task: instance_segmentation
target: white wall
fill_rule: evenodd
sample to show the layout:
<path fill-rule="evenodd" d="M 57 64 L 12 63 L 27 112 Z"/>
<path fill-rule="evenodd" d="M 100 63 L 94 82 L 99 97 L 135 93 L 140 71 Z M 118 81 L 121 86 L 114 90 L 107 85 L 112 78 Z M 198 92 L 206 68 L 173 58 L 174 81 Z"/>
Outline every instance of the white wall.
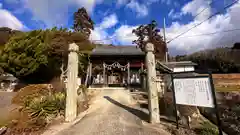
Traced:
<path fill-rule="evenodd" d="M 194 71 L 194 69 L 195 71 L 194 66 L 185 66 L 185 71 Z"/>
<path fill-rule="evenodd" d="M 194 71 L 194 69 L 195 71 L 194 66 L 183 66 L 181 67 L 174 67 L 173 71 L 176 72 L 181 72 Z"/>

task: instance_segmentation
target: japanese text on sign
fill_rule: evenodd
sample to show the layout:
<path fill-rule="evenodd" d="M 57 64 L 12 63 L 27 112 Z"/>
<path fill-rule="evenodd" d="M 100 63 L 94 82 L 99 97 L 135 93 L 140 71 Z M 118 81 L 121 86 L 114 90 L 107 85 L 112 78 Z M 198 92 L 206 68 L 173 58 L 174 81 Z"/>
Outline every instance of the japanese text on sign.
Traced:
<path fill-rule="evenodd" d="M 212 93 L 209 77 L 202 77 L 200 78 L 175 78 L 173 79 L 174 85 L 175 94 L 176 104 L 190 105 L 195 106 L 209 107 L 213 108 L 214 106 L 213 98 Z"/>

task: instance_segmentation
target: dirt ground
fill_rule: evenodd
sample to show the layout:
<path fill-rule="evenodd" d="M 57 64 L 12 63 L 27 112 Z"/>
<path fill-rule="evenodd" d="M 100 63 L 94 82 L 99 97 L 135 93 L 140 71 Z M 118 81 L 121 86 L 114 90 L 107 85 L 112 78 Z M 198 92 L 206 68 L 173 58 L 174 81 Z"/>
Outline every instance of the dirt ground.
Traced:
<path fill-rule="evenodd" d="M 161 103 L 163 101 L 160 101 L 161 118 L 161 124 L 159 125 L 150 125 L 153 127 L 157 128 L 160 126 L 164 129 L 168 131 L 172 135 L 205 135 L 207 134 L 201 134 L 196 131 L 198 131 L 200 130 L 204 132 L 205 131 L 213 129 L 212 131 L 216 131 L 217 129 L 217 127 L 204 117 L 200 115 L 198 118 L 192 118 L 191 121 L 190 126 L 189 128 L 184 118 L 181 118 L 181 120 L 179 120 L 179 129 L 176 129 L 176 119 L 174 115 L 169 113 L 169 111 L 166 111 L 164 107 L 163 108 L 164 103 Z M 147 93 L 143 92 L 136 92 L 134 93 L 133 94 L 133 98 L 139 103 L 141 110 L 147 113 L 148 113 Z M 216 135 L 217 134 L 209 134 L 206 135 Z M 206 125 L 207 123 L 207 127 Z"/>
<path fill-rule="evenodd" d="M 136 104 L 135 100 L 132 99 L 131 95 L 128 91 L 124 90 L 103 90 L 97 97 L 92 100 L 89 113 L 81 120 L 76 124 L 69 128 L 63 131 L 59 135 L 80 135 L 78 134 L 85 135 L 171 135 L 166 131 L 159 125 L 155 125 L 158 127 L 154 128 L 145 122 L 148 118 L 148 114 L 140 110 L 139 106 Z"/>
<path fill-rule="evenodd" d="M 60 124 L 64 122 L 64 116 L 59 116 L 54 119 L 50 124 L 45 127 L 40 128 L 40 127 L 33 128 L 29 128 L 25 126 L 27 123 L 28 119 L 28 115 L 23 113 L 20 113 L 18 110 L 20 106 L 12 104 L 11 101 L 14 96 L 17 93 L 11 92 L 0 92 L 0 127 L 4 126 L 8 126 L 9 127 L 7 131 L 4 135 L 17 135 L 15 134 L 22 135 L 20 134 L 29 135 L 39 135 L 43 133 L 48 127 Z M 88 97 L 86 101 L 79 101 L 78 103 L 78 107 L 77 112 L 80 113 L 88 109 L 89 105 L 89 100 L 93 97 L 96 92 L 91 92 L 90 90 L 87 94 L 87 98 Z M 15 125 L 16 121 L 18 123 L 17 126 Z M 17 119 L 19 120 L 14 120 Z M 10 122 L 10 126 L 9 124 Z"/>
<path fill-rule="evenodd" d="M 0 127 L 5 124 L 5 123 L 10 112 L 16 108 L 17 107 L 16 105 L 12 105 L 11 102 L 11 101 L 13 97 L 16 93 L 14 92 L 0 92 L 0 113 L 1 111 L 0 116 Z"/>

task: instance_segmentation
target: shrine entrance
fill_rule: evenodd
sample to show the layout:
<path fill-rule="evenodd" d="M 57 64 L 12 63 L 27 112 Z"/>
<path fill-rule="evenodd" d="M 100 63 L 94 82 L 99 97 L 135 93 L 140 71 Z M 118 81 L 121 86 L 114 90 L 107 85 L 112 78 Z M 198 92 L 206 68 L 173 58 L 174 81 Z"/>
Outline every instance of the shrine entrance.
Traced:
<path fill-rule="evenodd" d="M 121 65 L 120 63 L 116 62 L 112 64 L 109 64 L 103 63 L 103 75 L 105 79 L 105 81 L 104 81 L 106 86 L 111 87 L 126 87 L 129 83 L 130 67 L 129 63 L 125 65 Z"/>
<path fill-rule="evenodd" d="M 143 83 L 141 82 L 145 81 L 142 79 L 144 75 L 140 75 L 141 71 L 145 70 L 144 69 L 145 53 L 140 50 L 142 49 L 137 48 L 134 46 L 114 46 L 102 45 L 104 46 L 99 46 L 94 49 L 91 54 L 88 72 L 86 76 L 86 78 L 91 78 L 89 87 L 95 88 L 110 87 L 124 87 L 126 86 L 130 88 L 134 87 L 138 87 L 140 88 Z"/>

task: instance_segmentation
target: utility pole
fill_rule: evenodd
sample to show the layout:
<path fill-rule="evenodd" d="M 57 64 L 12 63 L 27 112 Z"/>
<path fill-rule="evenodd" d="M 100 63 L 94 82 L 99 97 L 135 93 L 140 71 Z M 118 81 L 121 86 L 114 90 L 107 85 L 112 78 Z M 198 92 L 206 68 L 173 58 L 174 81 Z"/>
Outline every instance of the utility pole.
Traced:
<path fill-rule="evenodd" d="M 166 45 L 167 48 L 166 34 L 166 25 L 165 18 L 164 16 L 164 21 L 163 34 L 164 41 Z M 168 62 L 168 47 L 165 54 L 165 61 Z"/>

